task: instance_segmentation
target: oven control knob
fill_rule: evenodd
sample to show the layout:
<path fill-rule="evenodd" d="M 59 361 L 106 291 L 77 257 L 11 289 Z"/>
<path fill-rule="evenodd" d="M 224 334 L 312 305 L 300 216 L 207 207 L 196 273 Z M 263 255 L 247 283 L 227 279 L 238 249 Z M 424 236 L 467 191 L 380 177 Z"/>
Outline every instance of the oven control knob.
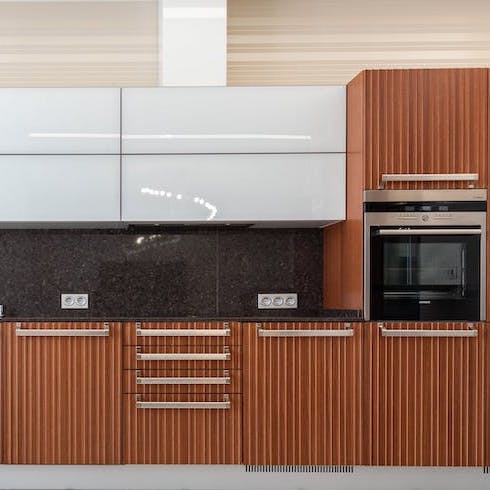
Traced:
<path fill-rule="evenodd" d="M 422 221 L 426 222 L 429 221 L 429 216 L 427 215 L 422 215 Z"/>

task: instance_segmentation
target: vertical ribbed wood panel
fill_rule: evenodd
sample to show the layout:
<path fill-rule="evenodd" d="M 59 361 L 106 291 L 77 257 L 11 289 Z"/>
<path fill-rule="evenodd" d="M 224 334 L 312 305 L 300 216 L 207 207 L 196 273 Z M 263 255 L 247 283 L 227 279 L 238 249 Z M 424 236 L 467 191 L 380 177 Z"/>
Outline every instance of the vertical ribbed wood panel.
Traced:
<path fill-rule="evenodd" d="M 366 357 L 370 358 L 372 369 L 365 369 L 366 404 L 372 409 L 372 445 L 365 464 L 404 466 L 480 466 L 484 464 L 485 435 L 487 428 L 485 421 L 486 385 L 485 377 L 486 355 L 486 325 L 478 324 L 478 338 L 469 338 L 383 337 L 377 324 L 367 324 L 365 337 L 366 343 Z M 397 322 L 384 324 L 388 329 L 466 329 L 467 325 L 460 323 L 428 323 Z"/>
<path fill-rule="evenodd" d="M 365 98 L 365 71 L 347 85 L 347 146 L 346 177 L 347 181 L 346 192 L 346 221 L 324 228 L 324 280 L 323 284 L 324 298 L 323 304 L 325 309 L 350 309 L 363 310 L 363 203 L 362 195 L 364 179 L 364 166 Z"/>
<path fill-rule="evenodd" d="M 255 465 L 350 465 L 362 463 L 363 441 L 367 436 L 362 425 L 362 324 L 354 325 L 355 333 L 354 337 L 258 337 L 256 324 L 244 324 L 244 463 Z M 299 323 L 263 323 L 261 328 L 274 330 L 295 329 L 344 329 L 345 323 Z"/>
<path fill-rule="evenodd" d="M 15 323 L 4 323 L 2 327 L 4 360 L 3 391 L 5 398 L 5 414 L 2 422 L 4 462 L 14 464 L 117 464 L 121 462 L 121 384 L 122 372 L 121 349 L 122 341 L 120 324 L 111 323 L 109 337 L 17 337 Z M 80 322 L 74 323 L 36 323 L 22 323 L 22 329 L 103 329 L 103 323 Z"/>
<path fill-rule="evenodd" d="M 124 395 L 124 423 L 125 427 L 124 446 L 124 463 L 130 464 L 242 464 L 242 445 L 241 440 L 242 424 L 241 395 L 227 395 L 231 404 L 231 409 L 145 409 L 136 407 L 136 395 Z M 192 402 L 202 401 L 211 402 L 222 402 L 226 395 L 218 394 L 170 394 L 148 395 L 141 395 L 141 401 Z"/>
<path fill-rule="evenodd" d="M 478 187 L 487 187 L 488 174 L 488 69 L 417 69 L 413 70 L 379 70 L 366 72 L 365 185 L 366 189 L 377 189 L 383 173 L 479 173 Z M 463 188 L 467 183 L 441 182 L 420 183 L 389 183 L 386 188 L 410 189 L 423 188 Z"/>

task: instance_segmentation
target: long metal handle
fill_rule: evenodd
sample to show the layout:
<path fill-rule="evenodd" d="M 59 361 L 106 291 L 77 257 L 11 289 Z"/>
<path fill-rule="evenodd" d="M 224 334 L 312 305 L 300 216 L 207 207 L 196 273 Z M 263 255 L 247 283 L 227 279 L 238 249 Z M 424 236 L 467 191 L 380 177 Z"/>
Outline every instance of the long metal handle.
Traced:
<path fill-rule="evenodd" d="M 402 228 L 398 229 L 380 229 L 376 231 L 377 235 L 389 236 L 410 235 L 478 235 L 482 235 L 482 230 L 478 228 L 464 229 L 457 229 L 425 228 L 420 228 L 416 229 L 410 228 Z"/>
<path fill-rule="evenodd" d="M 429 330 L 407 329 L 393 329 L 393 330 L 385 328 L 383 323 L 378 324 L 381 331 L 382 336 L 387 337 L 455 337 L 459 338 L 466 337 L 478 337 L 478 331 L 473 324 L 468 324 L 468 330 Z"/>
<path fill-rule="evenodd" d="M 231 329 L 225 324 L 226 328 L 218 329 L 145 329 L 141 328 L 141 324 L 136 324 L 136 330 L 137 336 L 150 337 L 225 337 L 231 335 Z"/>
<path fill-rule="evenodd" d="M 215 402 L 184 402 L 180 401 L 172 402 L 147 402 L 136 399 L 136 408 L 139 409 L 231 409 L 231 402 L 225 396 L 225 401 Z"/>
<path fill-rule="evenodd" d="M 441 181 L 450 182 L 459 181 L 474 182 L 478 181 L 479 175 L 476 173 L 456 173 L 452 174 L 382 174 L 380 188 L 383 189 L 386 182 L 404 182 Z"/>
<path fill-rule="evenodd" d="M 308 330 L 273 330 L 263 329 L 261 324 L 257 324 L 257 328 L 258 336 L 265 337 L 352 337 L 354 334 L 354 329 L 350 328 L 350 324 L 346 324 L 347 329 L 316 330 L 312 329 Z"/>
<path fill-rule="evenodd" d="M 110 327 L 108 323 L 104 323 L 104 329 L 22 329 L 22 323 L 16 323 L 16 335 L 24 337 L 104 337 L 110 335 Z"/>
<path fill-rule="evenodd" d="M 182 361 L 227 361 L 231 359 L 231 353 L 227 352 L 223 353 L 143 353 L 137 352 L 136 357 L 137 360 L 148 361 L 165 361 L 169 360 Z"/>
<path fill-rule="evenodd" d="M 224 377 L 177 377 L 173 378 L 169 377 L 136 377 L 136 383 L 142 385 L 223 385 L 230 384 L 231 380 L 230 376 Z"/>

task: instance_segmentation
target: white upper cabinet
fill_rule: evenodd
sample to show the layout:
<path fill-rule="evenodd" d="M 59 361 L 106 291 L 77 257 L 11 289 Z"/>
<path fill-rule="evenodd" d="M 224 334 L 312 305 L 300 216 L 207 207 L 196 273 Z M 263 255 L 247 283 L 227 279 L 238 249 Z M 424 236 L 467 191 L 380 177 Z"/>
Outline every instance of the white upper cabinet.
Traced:
<path fill-rule="evenodd" d="M 130 88 L 122 90 L 122 149 L 125 154 L 206 153 L 305 153 L 309 152 L 342 153 L 346 151 L 346 91 L 344 86 L 327 86 L 323 87 L 210 87 L 188 88 Z"/>
<path fill-rule="evenodd" d="M 65 88 L 0 88 L 0 154 L 116 154 L 120 152 L 120 90 L 108 88 L 85 88 L 81 89 Z"/>
<path fill-rule="evenodd" d="M 122 177 L 122 220 L 130 222 L 171 223 L 243 223 L 261 225 L 288 223 L 303 226 L 318 226 L 345 219 L 345 154 L 293 154 L 223 155 L 139 155 L 123 156 Z"/>
<path fill-rule="evenodd" d="M 21 155 L 7 156 L 3 155 L 0 159 L 0 224 L 11 223 L 58 222 L 118 222 L 120 218 L 120 157 L 116 155 Z"/>

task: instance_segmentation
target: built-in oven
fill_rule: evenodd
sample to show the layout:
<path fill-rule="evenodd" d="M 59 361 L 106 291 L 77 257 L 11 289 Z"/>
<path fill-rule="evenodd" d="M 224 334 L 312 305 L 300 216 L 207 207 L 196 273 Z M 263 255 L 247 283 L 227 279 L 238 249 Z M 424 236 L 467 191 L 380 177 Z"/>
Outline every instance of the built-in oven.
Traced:
<path fill-rule="evenodd" d="M 392 190 L 366 191 L 364 196 L 365 256 L 364 286 L 365 296 L 364 303 L 365 317 L 369 320 L 417 320 L 421 321 L 450 320 L 463 320 L 480 321 L 485 320 L 486 297 L 486 190 L 473 189 L 469 190 Z"/>

